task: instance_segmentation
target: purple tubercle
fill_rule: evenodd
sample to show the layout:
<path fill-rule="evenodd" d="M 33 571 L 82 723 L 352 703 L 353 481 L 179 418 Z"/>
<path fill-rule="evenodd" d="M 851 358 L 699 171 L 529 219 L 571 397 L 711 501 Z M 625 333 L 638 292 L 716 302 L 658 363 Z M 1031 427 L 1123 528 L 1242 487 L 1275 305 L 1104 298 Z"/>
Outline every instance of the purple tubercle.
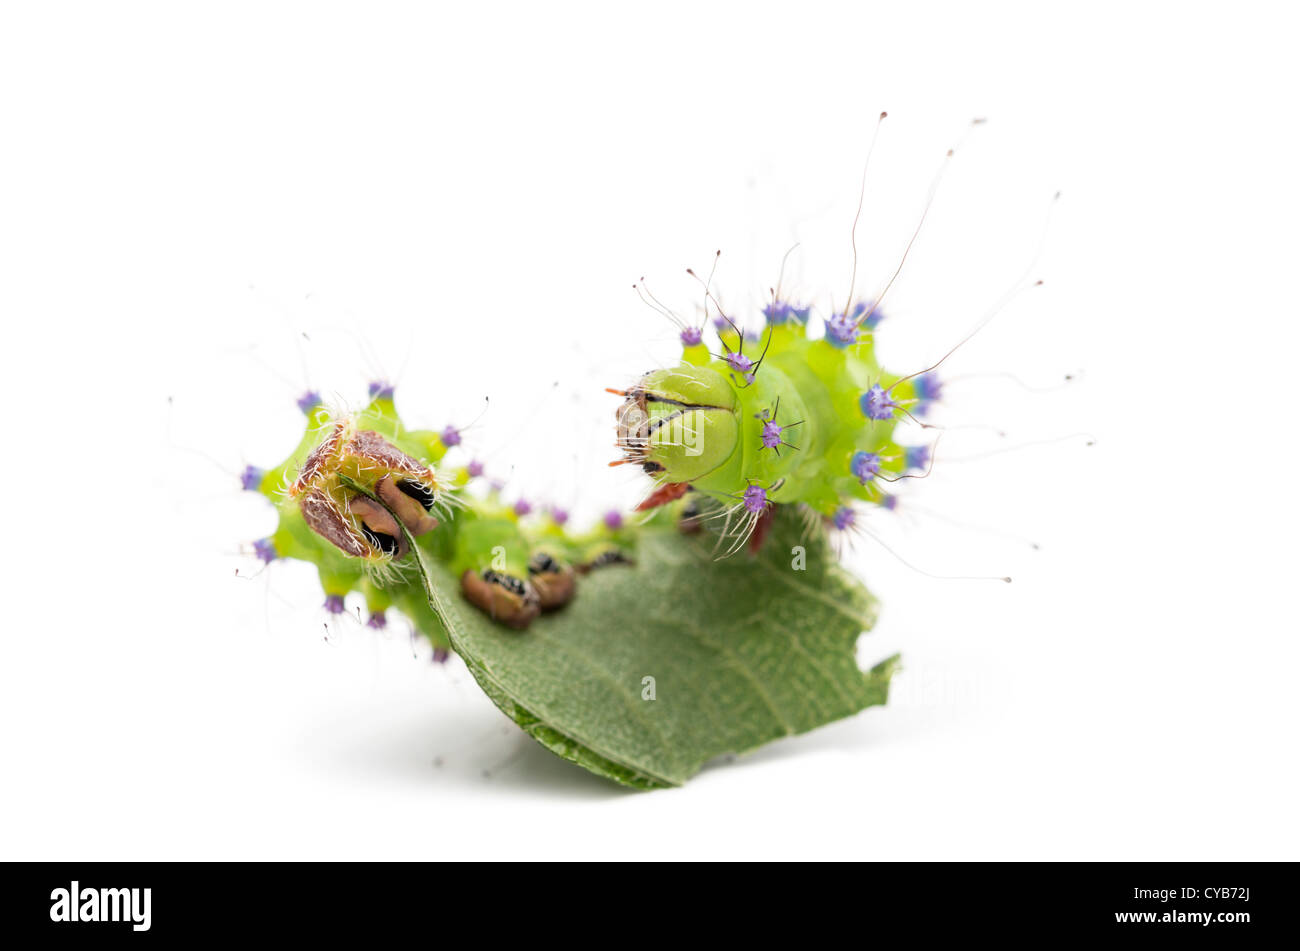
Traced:
<path fill-rule="evenodd" d="M 499 493 L 505 489 L 505 482 L 498 478 L 490 479 L 489 486 L 490 490 L 495 493 Z"/>
<path fill-rule="evenodd" d="M 782 437 L 783 427 L 779 425 L 773 420 L 769 420 L 763 423 L 761 434 L 761 442 L 763 447 L 775 449 L 782 444 Z"/>
<path fill-rule="evenodd" d="M 854 526 L 856 522 L 856 514 L 853 509 L 846 506 L 841 506 L 834 511 L 831 521 L 835 529 L 844 531 Z"/>
<path fill-rule="evenodd" d="M 367 622 L 367 626 L 373 629 L 380 630 L 387 628 L 387 620 L 384 610 L 372 612 Z"/>
<path fill-rule="evenodd" d="M 931 456 L 931 447 L 928 445 L 906 446 L 904 453 L 905 465 L 907 469 L 924 470 L 929 467 Z"/>
<path fill-rule="evenodd" d="M 730 365 L 732 369 L 748 375 L 753 368 L 754 365 L 752 360 L 739 351 L 729 352 L 726 356 L 726 362 Z"/>
<path fill-rule="evenodd" d="M 879 504 L 888 510 L 896 510 L 898 506 L 898 497 L 890 494 L 885 494 L 881 499 Z"/>
<path fill-rule="evenodd" d="M 681 342 L 684 347 L 692 347 L 702 344 L 702 328 L 686 327 L 680 331 L 680 338 Z"/>
<path fill-rule="evenodd" d="M 550 510 L 551 520 L 558 526 L 564 526 L 570 518 L 568 510 L 558 507 L 552 507 Z"/>
<path fill-rule="evenodd" d="M 768 323 L 774 325 L 784 324 L 788 322 L 792 313 L 792 307 L 787 303 L 774 300 L 762 308 L 762 312 Z"/>
<path fill-rule="evenodd" d="M 332 594 L 326 596 L 324 604 L 325 609 L 329 614 L 339 615 L 345 612 L 344 599 L 342 595 Z"/>
<path fill-rule="evenodd" d="M 834 313 L 825 323 L 825 340 L 837 348 L 843 348 L 857 343 L 858 337 L 858 327 L 856 322 L 852 317 L 842 313 Z"/>
<path fill-rule="evenodd" d="M 865 451 L 857 451 L 850 460 L 850 473 L 864 485 L 873 479 L 880 473 L 882 460 L 879 454 Z"/>
<path fill-rule="evenodd" d="M 444 664 L 450 659 L 450 652 L 448 649 L 441 647 L 435 647 L 432 656 L 433 661 L 438 664 Z"/>
<path fill-rule="evenodd" d="M 753 514 L 761 514 L 766 508 L 768 503 L 766 490 L 760 486 L 750 485 L 744 492 L 742 496 L 742 502 L 747 511 Z"/>
<path fill-rule="evenodd" d="M 845 347 L 858 343 L 862 326 L 869 330 L 874 330 L 883 318 L 883 314 L 873 304 L 859 300 L 846 312 L 835 313 L 826 321 L 826 340 L 838 347 Z"/>
<path fill-rule="evenodd" d="M 528 515 L 532 510 L 532 505 L 525 499 L 520 498 L 514 505 L 513 509 L 516 515 L 521 516 Z"/>
<path fill-rule="evenodd" d="M 299 409 L 305 414 L 310 415 L 322 402 L 320 394 L 312 390 L 308 390 L 299 397 L 296 402 Z"/>
<path fill-rule="evenodd" d="M 879 324 L 884 317 L 883 313 L 872 303 L 860 301 L 855 306 L 853 312 L 856 318 L 861 319 L 863 325 L 870 330 L 874 330 Z"/>
<path fill-rule="evenodd" d="M 713 319 L 713 326 L 718 333 L 722 333 L 730 330 L 734 332 L 731 322 L 724 316 L 718 316 Z"/>
<path fill-rule="evenodd" d="M 941 398 L 942 392 L 942 382 L 936 373 L 926 373 L 917 377 L 912 381 L 913 389 L 917 399 L 924 402 L 937 400 Z"/>
<path fill-rule="evenodd" d="M 616 531 L 622 528 L 624 524 L 624 520 L 622 514 L 615 510 L 610 510 L 604 514 L 603 521 L 605 526 L 612 531 Z"/>
<path fill-rule="evenodd" d="M 899 405 L 879 383 L 872 386 L 860 399 L 860 409 L 867 418 L 875 420 L 887 420 L 892 418 L 894 411 Z"/>
<path fill-rule="evenodd" d="M 256 540 L 253 544 L 254 554 L 262 561 L 268 564 L 278 558 L 278 553 L 272 539 L 268 537 Z"/>
<path fill-rule="evenodd" d="M 265 470 L 259 468 L 252 465 L 247 465 L 242 472 L 240 478 L 242 489 L 246 491 L 257 491 L 259 488 L 266 474 Z"/>
<path fill-rule="evenodd" d="M 883 318 L 883 314 L 876 308 L 874 304 L 863 300 L 857 300 L 849 311 L 848 317 L 855 323 L 873 330 Z"/>
<path fill-rule="evenodd" d="M 476 478 L 481 477 L 484 473 L 484 467 L 483 463 L 477 460 L 471 460 L 468 464 L 466 468 L 467 475 L 471 478 Z"/>
<path fill-rule="evenodd" d="M 392 399 L 394 395 L 394 386 L 382 380 L 375 380 L 368 383 L 368 390 L 369 396 L 373 399 Z"/>
<path fill-rule="evenodd" d="M 450 448 L 457 446 L 462 442 L 462 435 L 459 429 L 452 425 L 447 425 L 440 434 L 440 438 L 444 445 Z"/>

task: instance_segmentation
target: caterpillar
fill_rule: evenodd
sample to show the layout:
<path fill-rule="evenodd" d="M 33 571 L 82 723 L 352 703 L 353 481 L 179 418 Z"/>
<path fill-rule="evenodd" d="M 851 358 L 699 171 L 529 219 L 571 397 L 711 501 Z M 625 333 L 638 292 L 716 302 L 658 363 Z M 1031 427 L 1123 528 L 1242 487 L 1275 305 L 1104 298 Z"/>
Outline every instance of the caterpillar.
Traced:
<path fill-rule="evenodd" d="M 656 478 L 658 484 L 638 508 L 651 509 L 694 491 L 723 505 L 726 521 L 721 535 L 731 538 L 732 553 L 746 541 L 758 546 L 775 504 L 799 502 L 838 530 L 853 527 L 859 502 L 892 507 L 895 498 L 886 487 L 930 468 L 929 445 L 903 445 L 894 439 L 900 419 L 924 417 L 942 392 L 942 382 L 933 372 L 905 375 L 886 372 L 875 357 L 874 330 L 884 316 L 874 303 L 861 299 L 827 319 L 822 338 L 806 334 L 811 309 L 774 296 L 762 310 L 767 324 L 760 341 L 749 340 L 729 316 L 718 317 L 719 355 L 708 351 L 700 327 L 682 329 L 683 354 L 678 366 L 648 372 L 628 390 L 610 390 L 625 399 L 617 412 L 617 446 L 625 455 L 613 464 L 634 463 Z"/>
<path fill-rule="evenodd" d="M 875 299 L 855 297 L 851 284 L 843 307 L 825 316 L 822 336 L 808 334 L 812 306 L 782 295 L 779 280 L 762 309 L 764 331 L 752 337 L 726 312 L 711 289 L 712 282 L 686 270 L 704 289 L 704 320 L 697 325 L 684 321 L 641 283 L 632 285 L 644 303 L 679 326 L 682 355 L 677 366 L 650 371 L 628 389 L 607 389 L 624 400 L 616 412 L 616 447 L 624 454 L 609 465 L 636 464 L 655 479 L 654 488 L 637 508 L 646 511 L 692 494 L 720 508 L 713 515 L 723 519 L 718 542 L 730 556 L 748 542 L 753 552 L 761 545 L 778 504 L 798 504 L 813 524 L 844 532 L 858 528 L 861 505 L 897 507 L 892 484 L 931 473 L 934 444 L 904 444 L 896 435 L 901 422 L 910 421 L 927 430 L 940 428 L 923 421 L 943 394 L 943 381 L 935 371 L 997 311 L 933 366 L 905 375 L 884 370 L 875 351 L 876 330 L 885 317 L 880 304 L 902 268 L 902 263 Z M 711 317 L 720 351 L 710 351 L 703 336 Z M 856 231 L 862 208 L 861 195 L 853 229 L 854 275 L 856 281 Z M 940 178 L 936 177 L 920 223 L 924 222 Z"/>
<path fill-rule="evenodd" d="M 389 609 L 396 609 L 433 643 L 438 660 L 448 657 L 449 638 L 410 568 L 410 538 L 429 557 L 445 562 L 459 578 L 463 597 L 504 625 L 523 631 L 540 613 L 560 609 L 575 595 L 578 576 L 592 569 L 631 560 L 635 532 L 617 512 L 608 512 L 599 526 L 578 536 L 567 531 L 568 513 L 555 507 L 536 510 L 524 499 L 507 506 L 496 483 L 481 498 L 463 490 L 473 481 L 484 479 L 483 466 L 475 460 L 441 474 L 437 468 L 449 449 L 461 443 L 461 432 L 451 425 L 440 431 L 406 429 L 397 413 L 392 386 L 377 381 L 369 386 L 369 401 L 356 413 L 330 410 L 313 391 L 297 400 L 308 422 L 300 443 L 282 463 L 269 469 L 247 466 L 240 475 L 242 488 L 260 493 L 274 504 L 279 519 L 274 533 L 254 543 L 254 553 L 266 563 L 285 557 L 315 564 L 330 614 L 343 614 L 347 594 L 358 591 L 364 598 L 371 628 L 385 628 Z"/>

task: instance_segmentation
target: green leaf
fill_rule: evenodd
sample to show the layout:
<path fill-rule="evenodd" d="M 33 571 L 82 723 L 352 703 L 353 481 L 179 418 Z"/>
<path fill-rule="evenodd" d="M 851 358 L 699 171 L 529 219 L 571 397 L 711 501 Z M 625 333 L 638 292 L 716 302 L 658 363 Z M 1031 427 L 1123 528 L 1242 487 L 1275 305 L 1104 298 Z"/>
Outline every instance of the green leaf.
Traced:
<path fill-rule="evenodd" d="M 790 506 L 781 509 L 760 555 L 716 559 L 708 533 L 688 537 L 670 528 L 647 526 L 641 534 L 634 564 L 609 566 L 582 578 L 577 598 L 562 611 L 539 618 L 523 633 L 502 628 L 461 600 L 457 580 L 437 560 L 418 556 L 432 606 L 444 622 L 453 646 L 489 697 L 528 734 L 559 756 L 618 782 L 643 789 L 680 785 L 717 755 L 746 752 L 775 739 L 803 732 L 885 702 L 896 656 L 863 673 L 855 662 L 855 642 L 876 620 L 876 600 L 840 566 L 821 532 L 801 540 L 802 521 Z M 806 547 L 806 570 L 794 570 L 792 546 Z M 655 700 L 643 699 L 645 677 L 654 677 Z"/>

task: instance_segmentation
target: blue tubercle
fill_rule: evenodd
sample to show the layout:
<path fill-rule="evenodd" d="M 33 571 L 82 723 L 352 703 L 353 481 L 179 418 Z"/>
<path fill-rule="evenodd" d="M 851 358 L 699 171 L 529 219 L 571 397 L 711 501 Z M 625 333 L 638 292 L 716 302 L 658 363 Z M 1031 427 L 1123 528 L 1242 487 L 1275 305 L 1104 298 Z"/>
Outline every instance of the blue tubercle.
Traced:
<path fill-rule="evenodd" d="M 874 330 L 884 315 L 871 304 L 865 301 L 858 301 L 846 312 L 835 312 L 826 322 L 826 341 L 836 347 L 843 348 L 857 344 L 864 326 L 868 331 Z"/>
<path fill-rule="evenodd" d="M 247 465 L 241 474 L 240 478 L 242 489 L 246 491 L 258 491 L 266 473 L 265 470 L 259 468 L 252 465 Z"/>
<path fill-rule="evenodd" d="M 849 468 L 852 475 L 864 485 L 873 479 L 880 473 L 883 460 L 878 453 L 863 451 L 858 451 L 851 458 Z"/>
<path fill-rule="evenodd" d="M 869 330 L 874 330 L 884 318 L 883 314 L 872 302 L 858 301 L 853 310 L 854 318 L 861 319 L 862 325 Z"/>
<path fill-rule="evenodd" d="M 770 325 L 781 325 L 793 322 L 806 325 L 811 312 L 811 307 L 797 307 L 787 302 L 776 300 L 764 306 L 761 311 Z"/>
<path fill-rule="evenodd" d="M 322 400 L 320 394 L 312 390 L 308 390 L 299 397 L 296 402 L 299 409 L 306 415 L 310 415 L 312 411 L 322 404 Z"/>
<path fill-rule="evenodd" d="M 857 343 L 858 331 L 856 324 L 842 313 L 833 314 L 826 322 L 825 340 L 835 347 L 843 348 Z"/>
<path fill-rule="evenodd" d="M 913 386 L 917 399 L 924 401 L 932 401 L 940 399 L 942 394 L 942 382 L 936 373 L 924 373 L 913 381 Z"/>
<path fill-rule="evenodd" d="M 860 399 L 860 409 L 867 418 L 879 421 L 891 419 L 899 405 L 879 383 L 872 386 Z"/>

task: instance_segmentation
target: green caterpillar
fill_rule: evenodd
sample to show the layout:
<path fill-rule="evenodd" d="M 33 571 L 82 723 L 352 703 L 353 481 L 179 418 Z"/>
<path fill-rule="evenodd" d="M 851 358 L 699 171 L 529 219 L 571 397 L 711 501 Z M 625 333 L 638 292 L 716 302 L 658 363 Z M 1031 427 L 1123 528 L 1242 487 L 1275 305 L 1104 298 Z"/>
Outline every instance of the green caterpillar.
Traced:
<path fill-rule="evenodd" d="M 872 302 L 860 300 L 826 320 L 824 336 L 814 339 L 806 331 L 811 310 L 774 295 L 763 309 L 767 329 L 758 341 L 750 341 L 720 308 L 715 323 L 723 353 L 713 355 L 704 344 L 702 326 L 682 328 L 683 359 L 677 367 L 649 372 L 627 391 L 612 391 L 624 397 L 617 421 L 617 445 L 626 455 L 612 464 L 635 463 L 657 478 L 657 486 L 639 508 L 650 509 L 694 491 L 725 506 L 724 538 L 731 537 L 731 552 L 748 540 L 757 549 L 776 504 L 801 503 L 835 529 L 848 530 L 856 523 L 858 502 L 894 507 L 896 497 L 885 487 L 929 467 L 930 446 L 906 446 L 894 441 L 898 421 L 924 415 L 941 394 L 941 382 L 932 371 L 905 376 L 883 371 L 874 352 L 874 332 L 883 315 Z"/>
<path fill-rule="evenodd" d="M 297 403 L 307 417 L 306 433 L 286 461 L 266 471 L 249 465 L 240 477 L 244 489 L 261 493 L 274 503 L 280 520 L 273 534 L 254 543 L 254 552 L 265 562 L 287 557 L 316 564 L 329 613 L 342 614 L 346 595 L 355 591 L 364 597 L 371 627 L 384 628 L 389 608 L 401 611 L 434 645 L 437 658 L 445 659 L 451 643 L 410 567 L 408 533 L 425 555 L 446 563 L 460 579 L 464 598 L 505 625 L 524 630 L 541 612 L 559 609 L 574 596 L 578 575 L 598 566 L 630 560 L 635 533 L 612 511 L 601 525 L 578 537 L 566 532 L 567 513 L 554 508 L 536 514 L 525 500 L 507 507 L 495 485 L 485 499 L 461 491 L 470 481 L 483 477 L 483 466 L 473 461 L 444 477 L 434 469 L 450 448 L 460 444 L 461 433 L 451 425 L 440 432 L 405 429 L 395 407 L 392 386 L 373 382 L 368 404 L 357 413 L 334 413 L 322 405 L 318 395 L 309 391 Z"/>

